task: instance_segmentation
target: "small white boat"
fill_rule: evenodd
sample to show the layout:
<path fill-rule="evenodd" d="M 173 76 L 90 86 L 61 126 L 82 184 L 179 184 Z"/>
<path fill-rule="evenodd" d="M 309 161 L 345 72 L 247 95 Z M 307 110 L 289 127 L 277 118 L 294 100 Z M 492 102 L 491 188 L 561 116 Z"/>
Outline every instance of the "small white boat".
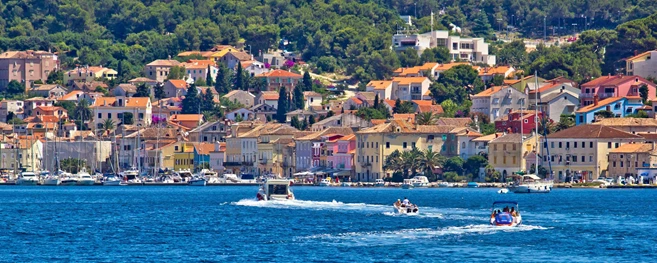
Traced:
<path fill-rule="evenodd" d="M 125 181 L 125 184 L 132 185 L 139 185 L 143 184 L 142 180 L 139 177 L 139 170 L 134 167 L 132 168 L 121 173 L 121 174 Z"/>
<path fill-rule="evenodd" d="M 352 185 L 352 183 L 350 182 L 342 182 L 341 185 L 343 187 L 351 187 Z"/>
<path fill-rule="evenodd" d="M 519 211 L 517 202 L 509 201 L 497 201 L 493 203 L 491 211 L 490 224 L 494 226 L 507 226 L 514 227 L 520 225 L 522 222 L 522 218 Z M 508 208 L 510 204 L 513 208 Z"/>
<path fill-rule="evenodd" d="M 405 206 L 402 205 L 398 206 L 395 204 L 393 204 L 393 207 L 396 213 L 400 214 L 413 215 L 419 214 L 419 209 L 416 205 L 412 204 Z"/>
<path fill-rule="evenodd" d="M 402 184 L 401 187 L 403 189 L 410 189 L 414 188 L 414 179 L 404 179 Z"/>
<path fill-rule="evenodd" d="M 413 180 L 413 186 L 417 188 L 420 187 L 428 187 L 429 185 L 429 181 L 427 177 L 425 176 L 416 176 L 412 178 Z"/>
<path fill-rule="evenodd" d="M 504 188 L 499 190 L 496 192 L 499 194 L 506 194 L 510 191 L 508 189 Z"/>
<path fill-rule="evenodd" d="M 327 179 L 322 179 L 319 184 L 319 186 L 324 186 L 322 187 L 330 186 L 331 184 L 329 180 Z"/>
<path fill-rule="evenodd" d="M 47 171 L 42 171 L 40 174 L 43 179 L 42 185 L 51 186 L 56 186 L 60 184 L 61 182 L 58 175 L 52 175 Z"/>
<path fill-rule="evenodd" d="M 290 188 L 291 184 L 291 180 L 279 179 L 269 179 L 261 186 L 256 196 L 257 200 L 261 201 L 276 200 L 293 200 L 296 198 Z"/>
<path fill-rule="evenodd" d="M 384 187 L 385 185 L 385 181 L 382 179 L 376 179 L 374 185 L 376 187 Z"/>
<path fill-rule="evenodd" d="M 552 182 L 546 181 L 541 181 L 541 178 L 533 174 L 528 174 L 526 175 L 518 176 L 518 179 L 513 182 L 508 188 L 515 193 L 550 193 L 553 185 Z"/>
<path fill-rule="evenodd" d="M 207 182 L 206 179 L 199 177 L 194 177 L 189 180 L 188 183 L 191 186 L 206 186 Z"/>
<path fill-rule="evenodd" d="M 121 178 L 115 176 L 112 176 L 104 178 L 103 182 L 103 186 L 117 186 L 124 185 L 126 184 L 122 184 L 122 182 Z"/>
<path fill-rule="evenodd" d="M 88 186 L 96 184 L 95 183 L 95 179 L 83 169 L 84 170 L 79 173 L 78 174 L 78 185 Z"/>
<path fill-rule="evenodd" d="M 16 181 L 15 184 L 18 185 L 37 185 L 39 181 L 38 177 L 36 175 L 34 172 L 21 172 L 19 177 Z"/>

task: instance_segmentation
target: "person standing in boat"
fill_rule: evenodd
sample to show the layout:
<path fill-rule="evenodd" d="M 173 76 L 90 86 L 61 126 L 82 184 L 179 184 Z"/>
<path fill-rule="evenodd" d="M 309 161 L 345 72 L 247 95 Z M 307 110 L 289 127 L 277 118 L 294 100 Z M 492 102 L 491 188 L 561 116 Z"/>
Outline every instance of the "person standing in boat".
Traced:
<path fill-rule="evenodd" d="M 403 207 L 405 207 L 409 205 L 410 203 L 409 201 L 405 196 L 404 199 L 402 203 Z"/>

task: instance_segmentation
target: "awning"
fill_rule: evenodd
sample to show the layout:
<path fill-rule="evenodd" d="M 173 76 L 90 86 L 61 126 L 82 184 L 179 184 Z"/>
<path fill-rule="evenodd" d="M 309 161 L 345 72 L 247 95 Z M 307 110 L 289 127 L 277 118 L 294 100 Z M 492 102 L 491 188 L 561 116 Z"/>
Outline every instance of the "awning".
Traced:
<path fill-rule="evenodd" d="M 333 173 L 334 176 L 349 176 L 351 175 L 351 171 L 349 170 L 341 170 L 343 171 L 338 171 Z"/>

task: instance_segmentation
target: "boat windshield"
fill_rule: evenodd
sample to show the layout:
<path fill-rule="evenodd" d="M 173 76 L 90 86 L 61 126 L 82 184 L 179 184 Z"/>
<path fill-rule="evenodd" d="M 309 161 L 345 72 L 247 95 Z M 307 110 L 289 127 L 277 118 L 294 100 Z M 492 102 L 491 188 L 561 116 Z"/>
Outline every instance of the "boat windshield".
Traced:
<path fill-rule="evenodd" d="M 272 195 L 287 195 L 287 186 L 285 185 L 269 185 L 269 194 Z"/>

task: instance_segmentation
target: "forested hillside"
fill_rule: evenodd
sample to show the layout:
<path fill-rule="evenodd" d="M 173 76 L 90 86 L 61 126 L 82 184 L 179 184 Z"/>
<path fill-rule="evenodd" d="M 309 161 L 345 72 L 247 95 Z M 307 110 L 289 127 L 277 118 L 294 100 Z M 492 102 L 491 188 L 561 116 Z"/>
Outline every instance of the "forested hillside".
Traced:
<path fill-rule="evenodd" d="M 398 14 L 414 14 L 417 9 L 419 27 L 427 29 L 431 10 L 435 11 L 437 28 L 442 28 L 452 22 L 475 34 L 489 34 L 491 29 L 512 24 L 519 28 L 519 32 L 537 32 L 536 25 L 542 25 L 542 16 L 547 15 L 549 24 L 566 25 L 586 14 L 593 28 L 611 27 L 620 22 L 654 13 L 657 1 L 629 1 L 615 0 L 581 1 L 556 0 L 552 1 L 489 0 L 485 1 L 473 0 L 450 1 L 444 0 L 378 0 L 374 1 L 332 0 L 222 0 L 143 1 L 128 0 L 14 0 L 0 2 L 0 50 L 37 49 L 59 51 L 65 66 L 74 64 L 73 57 L 80 60 L 74 63 L 94 65 L 100 64 L 116 68 L 121 60 L 122 79 L 138 76 L 143 64 L 158 58 L 174 57 L 180 50 L 204 50 L 216 44 L 234 44 L 240 42 L 250 45 L 254 53 L 277 46 L 280 39 L 284 38 L 290 41 L 289 50 L 300 52 L 305 60 L 320 63 L 325 70 L 339 69 L 362 80 L 387 77 L 399 63 L 397 56 L 389 50 L 390 37 L 401 23 Z M 643 29 L 630 25 L 618 34 L 644 39 Z M 646 43 L 637 40 L 636 45 L 646 47 Z"/>

